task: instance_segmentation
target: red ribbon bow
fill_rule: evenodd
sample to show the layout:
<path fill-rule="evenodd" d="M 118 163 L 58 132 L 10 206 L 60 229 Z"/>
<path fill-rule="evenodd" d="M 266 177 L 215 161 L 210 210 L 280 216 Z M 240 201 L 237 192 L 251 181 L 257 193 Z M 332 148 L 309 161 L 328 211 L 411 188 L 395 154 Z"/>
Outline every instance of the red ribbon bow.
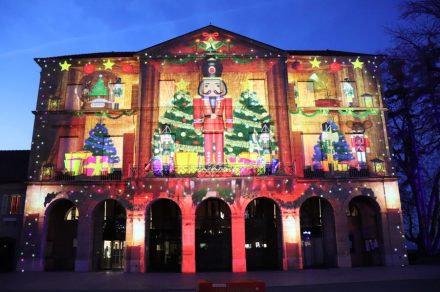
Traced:
<path fill-rule="evenodd" d="M 205 39 L 203 40 L 209 40 L 207 39 L 212 38 L 213 40 L 217 40 L 216 39 L 219 35 L 219 33 L 217 32 L 211 33 L 203 32 L 202 35 Z"/>

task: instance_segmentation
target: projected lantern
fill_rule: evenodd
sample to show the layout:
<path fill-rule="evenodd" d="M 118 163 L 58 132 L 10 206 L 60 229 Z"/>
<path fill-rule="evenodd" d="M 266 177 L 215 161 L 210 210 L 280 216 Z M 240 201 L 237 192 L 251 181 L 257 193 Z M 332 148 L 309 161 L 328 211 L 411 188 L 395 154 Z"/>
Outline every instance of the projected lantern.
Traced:
<path fill-rule="evenodd" d="M 48 110 L 52 110 L 54 111 L 59 110 L 61 101 L 61 98 L 57 96 L 53 97 L 52 96 L 49 100 L 48 106 Z"/>
<path fill-rule="evenodd" d="M 375 158 L 370 161 L 373 163 L 374 167 L 374 171 L 376 175 L 385 175 L 385 166 L 384 161 L 378 158 Z"/>
<path fill-rule="evenodd" d="M 47 163 L 42 166 L 42 180 L 49 180 L 53 177 L 54 165 L 51 163 Z"/>
<path fill-rule="evenodd" d="M 365 94 L 361 95 L 361 100 L 364 107 L 373 107 L 373 97 L 372 95 L 368 93 L 363 93 Z"/>

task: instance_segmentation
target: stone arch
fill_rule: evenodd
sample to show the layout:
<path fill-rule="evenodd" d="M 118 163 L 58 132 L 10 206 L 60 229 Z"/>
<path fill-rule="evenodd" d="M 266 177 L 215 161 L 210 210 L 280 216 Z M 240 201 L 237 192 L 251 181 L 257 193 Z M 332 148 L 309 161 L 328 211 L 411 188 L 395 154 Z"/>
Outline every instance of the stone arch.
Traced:
<path fill-rule="evenodd" d="M 92 212 L 93 230 L 93 245 L 92 262 L 93 270 L 120 270 L 124 269 L 125 263 L 125 232 L 127 217 L 127 208 L 118 200 L 111 198 L 107 198 L 96 203 Z"/>
<path fill-rule="evenodd" d="M 302 202 L 299 210 L 300 214 L 300 227 L 302 248 L 303 264 L 303 268 L 330 267 L 335 267 L 337 263 L 337 257 L 336 240 L 334 214 L 334 210 L 330 202 L 326 199 L 320 196 L 311 196 Z"/>
<path fill-rule="evenodd" d="M 78 220 L 78 210 L 76 204 L 67 198 L 60 198 L 51 202 L 45 211 L 45 227 L 43 255 L 44 270 L 49 271 L 74 271 L 75 265 L 77 242 Z M 67 219 L 66 215 L 72 210 L 77 213 Z"/>
<path fill-rule="evenodd" d="M 182 261 L 182 209 L 176 201 L 169 198 L 157 198 L 147 204 L 145 215 L 145 244 L 148 254 L 146 261 L 147 271 L 174 272 L 181 271 Z"/>
<path fill-rule="evenodd" d="M 246 269 L 247 271 L 256 270 L 282 270 L 283 250 L 281 214 L 281 209 L 277 202 L 271 198 L 266 196 L 260 196 L 249 201 L 246 206 L 244 215 L 245 219 L 245 227 Z"/>
<path fill-rule="evenodd" d="M 231 208 L 223 199 L 211 197 L 206 199 L 199 203 L 196 209 L 195 223 L 196 243 L 196 271 L 232 271 L 232 246 L 231 223 Z"/>
<path fill-rule="evenodd" d="M 351 199 L 346 210 L 347 214 L 348 234 L 351 248 L 350 251 L 352 266 L 372 266 L 383 265 L 384 261 L 383 256 L 384 245 L 383 243 L 382 228 L 381 211 L 379 203 L 371 197 L 362 195 L 351 198 Z"/>

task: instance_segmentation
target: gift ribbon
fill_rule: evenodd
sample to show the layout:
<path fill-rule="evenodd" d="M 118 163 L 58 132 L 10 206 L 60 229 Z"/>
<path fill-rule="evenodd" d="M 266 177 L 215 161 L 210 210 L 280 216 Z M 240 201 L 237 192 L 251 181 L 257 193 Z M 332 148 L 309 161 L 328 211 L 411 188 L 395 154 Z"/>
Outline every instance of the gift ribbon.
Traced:
<path fill-rule="evenodd" d="M 202 32 L 202 36 L 206 39 L 203 40 L 209 40 L 207 39 L 212 38 L 213 40 L 217 40 L 216 39 L 219 35 L 219 33 L 218 32 L 210 33 L 204 32 L 203 34 Z"/>

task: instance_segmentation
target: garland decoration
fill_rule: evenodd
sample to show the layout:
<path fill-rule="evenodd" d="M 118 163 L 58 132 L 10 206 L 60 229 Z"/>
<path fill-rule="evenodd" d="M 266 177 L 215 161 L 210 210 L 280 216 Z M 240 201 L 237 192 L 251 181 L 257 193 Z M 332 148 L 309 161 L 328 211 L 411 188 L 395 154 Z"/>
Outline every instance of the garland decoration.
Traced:
<path fill-rule="evenodd" d="M 352 109 L 339 109 L 337 110 L 340 114 L 345 115 L 351 115 L 358 118 L 363 118 L 369 115 L 378 115 L 380 111 L 377 109 L 370 109 L 363 111 L 359 113 L 356 111 Z M 319 114 L 327 114 L 331 111 L 330 110 L 329 108 L 317 109 L 313 112 L 310 112 L 313 110 L 307 110 L 305 111 L 301 108 L 299 108 L 295 111 L 290 111 L 291 114 L 300 114 L 304 116 L 309 118 L 314 117 Z"/>

